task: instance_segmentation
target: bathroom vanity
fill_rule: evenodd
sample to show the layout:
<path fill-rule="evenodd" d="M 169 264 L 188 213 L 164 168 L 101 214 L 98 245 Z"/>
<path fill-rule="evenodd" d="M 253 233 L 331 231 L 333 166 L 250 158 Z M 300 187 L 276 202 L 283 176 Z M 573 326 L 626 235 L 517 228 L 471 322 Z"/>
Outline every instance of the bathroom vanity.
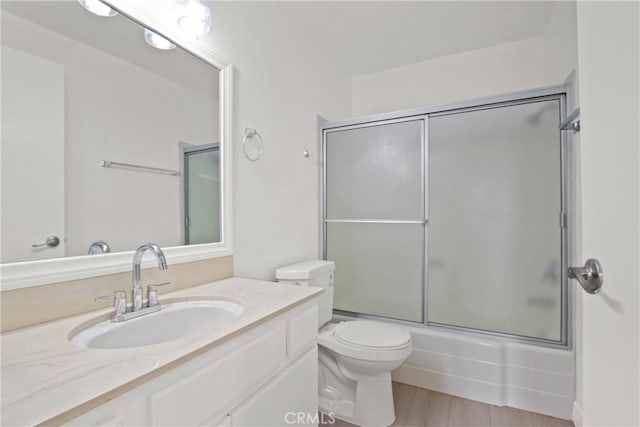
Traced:
<path fill-rule="evenodd" d="M 79 329 L 109 318 L 109 311 L 101 310 L 7 333 L 2 336 L 2 425 L 73 425 L 96 426 L 145 425 L 283 425 L 296 420 L 299 413 L 313 415 L 317 413 L 317 347 L 318 315 L 316 299 L 322 289 L 236 278 L 231 278 L 161 295 L 161 303 L 202 299 L 217 299 L 242 305 L 243 312 L 230 323 L 207 332 L 168 342 L 146 346 L 112 349 L 83 348 L 68 340 Z"/>

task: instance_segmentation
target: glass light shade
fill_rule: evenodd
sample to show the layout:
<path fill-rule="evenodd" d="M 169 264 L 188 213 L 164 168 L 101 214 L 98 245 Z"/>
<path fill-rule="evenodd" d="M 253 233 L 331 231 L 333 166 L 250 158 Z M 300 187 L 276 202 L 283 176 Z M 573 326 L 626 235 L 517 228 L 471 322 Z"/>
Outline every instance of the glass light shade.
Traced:
<path fill-rule="evenodd" d="M 210 32 L 212 28 L 211 19 L 211 10 L 204 0 L 187 0 L 183 10 L 183 14 L 178 21 L 179 27 L 193 37 L 198 37 Z"/>
<path fill-rule="evenodd" d="M 93 13 L 99 16 L 108 17 L 113 17 L 119 13 L 101 1 L 97 0 L 79 0 L 79 2 L 84 8 Z"/>
<path fill-rule="evenodd" d="M 156 33 L 145 28 L 144 31 L 144 36 L 145 40 L 149 45 L 161 50 L 167 50 L 174 49 L 176 46 L 167 39 L 161 36 Z"/>

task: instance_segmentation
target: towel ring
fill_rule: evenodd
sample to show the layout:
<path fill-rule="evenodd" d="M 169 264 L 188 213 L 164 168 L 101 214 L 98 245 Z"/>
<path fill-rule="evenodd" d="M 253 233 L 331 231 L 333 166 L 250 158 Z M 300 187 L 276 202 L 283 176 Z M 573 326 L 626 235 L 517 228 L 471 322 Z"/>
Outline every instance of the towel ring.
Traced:
<path fill-rule="evenodd" d="M 247 128 L 246 127 L 244 136 L 242 142 L 243 151 L 246 157 L 251 161 L 257 161 L 262 157 L 263 153 L 263 140 L 260 134 L 255 129 Z"/>

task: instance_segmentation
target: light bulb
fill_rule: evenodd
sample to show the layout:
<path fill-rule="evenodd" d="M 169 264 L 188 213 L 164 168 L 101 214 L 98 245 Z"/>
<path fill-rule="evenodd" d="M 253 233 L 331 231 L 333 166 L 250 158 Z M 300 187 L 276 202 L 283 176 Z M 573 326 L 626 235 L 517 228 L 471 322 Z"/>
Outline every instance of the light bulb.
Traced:
<path fill-rule="evenodd" d="M 163 37 L 152 31 L 145 28 L 144 31 L 144 36 L 146 43 L 158 49 L 167 50 L 174 49 L 176 46 L 167 39 Z"/>
<path fill-rule="evenodd" d="M 91 12 L 99 16 L 108 17 L 113 17 L 119 13 L 101 1 L 99 0 L 78 0 L 81 5 L 86 9 Z"/>
<path fill-rule="evenodd" d="M 194 37 L 199 37 L 210 32 L 212 28 L 211 23 L 211 12 L 209 7 L 204 0 L 187 0 L 183 11 L 183 15 L 179 18 L 178 23 L 181 28 L 190 35 Z"/>

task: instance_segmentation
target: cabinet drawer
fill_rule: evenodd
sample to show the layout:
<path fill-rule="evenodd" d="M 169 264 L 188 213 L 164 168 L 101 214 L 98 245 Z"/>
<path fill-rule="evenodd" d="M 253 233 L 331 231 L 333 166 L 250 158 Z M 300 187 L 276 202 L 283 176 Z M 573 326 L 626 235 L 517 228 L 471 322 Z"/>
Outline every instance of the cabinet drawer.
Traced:
<path fill-rule="evenodd" d="M 233 402 L 261 384 L 271 375 L 276 372 L 286 360 L 286 334 L 284 322 L 277 324 L 263 335 L 214 362 L 209 366 L 192 374 L 159 392 L 151 396 L 151 419 L 153 425 L 200 425 L 215 416 L 221 417 L 232 406 Z"/>
<path fill-rule="evenodd" d="M 71 422 L 63 424 L 64 427 L 78 426 L 93 427 L 121 427 L 125 426 L 125 418 L 123 414 L 114 414 L 101 418 L 95 419 L 95 417 L 80 417 L 71 421 Z"/>
<path fill-rule="evenodd" d="M 146 400 L 140 399 L 129 401 L 119 398 L 117 398 L 106 404 L 100 406 L 62 425 L 66 427 L 122 427 L 136 425 L 148 425 Z"/>
<path fill-rule="evenodd" d="M 318 331 L 318 311 L 317 304 L 314 303 L 309 307 L 304 308 L 301 312 L 294 314 L 287 322 L 287 351 L 289 358 L 294 357 L 308 348 L 310 344 L 314 343 L 317 337 Z"/>

